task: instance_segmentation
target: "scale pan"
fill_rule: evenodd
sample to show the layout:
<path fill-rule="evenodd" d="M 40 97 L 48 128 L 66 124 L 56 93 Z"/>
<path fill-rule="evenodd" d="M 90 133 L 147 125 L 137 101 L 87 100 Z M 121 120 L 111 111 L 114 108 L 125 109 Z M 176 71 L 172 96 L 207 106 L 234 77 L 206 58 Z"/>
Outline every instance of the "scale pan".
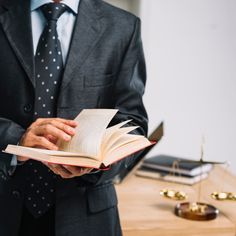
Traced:
<path fill-rule="evenodd" d="M 227 200 L 232 201 L 236 201 L 236 194 L 231 192 L 213 192 L 211 195 L 212 198 L 219 201 L 223 201 Z"/>
<path fill-rule="evenodd" d="M 186 202 L 178 204 L 175 208 L 175 214 L 180 217 L 183 218 L 196 221 L 206 221 L 215 219 L 219 213 L 219 210 L 213 206 L 205 203 L 196 202 L 194 203 Z"/>
<path fill-rule="evenodd" d="M 173 200 L 181 201 L 187 199 L 187 194 L 181 191 L 179 191 L 171 189 L 164 189 L 160 191 L 160 195 L 162 196 L 170 199 Z"/>

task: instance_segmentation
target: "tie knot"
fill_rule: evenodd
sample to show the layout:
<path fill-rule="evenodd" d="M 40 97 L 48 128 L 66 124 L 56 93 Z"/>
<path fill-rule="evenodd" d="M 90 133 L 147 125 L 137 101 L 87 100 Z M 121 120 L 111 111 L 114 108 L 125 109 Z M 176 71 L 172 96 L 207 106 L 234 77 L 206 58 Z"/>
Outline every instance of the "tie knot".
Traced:
<path fill-rule="evenodd" d="M 65 4 L 57 3 L 50 3 L 43 5 L 41 8 L 43 13 L 45 17 L 48 21 L 57 21 L 63 13 L 67 10 L 68 10 L 68 8 Z"/>

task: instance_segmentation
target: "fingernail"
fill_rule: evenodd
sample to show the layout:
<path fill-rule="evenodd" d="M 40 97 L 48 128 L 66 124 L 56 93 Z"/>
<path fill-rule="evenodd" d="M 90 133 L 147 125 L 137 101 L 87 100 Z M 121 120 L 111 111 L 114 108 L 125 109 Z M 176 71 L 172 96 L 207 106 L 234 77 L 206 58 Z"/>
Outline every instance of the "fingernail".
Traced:
<path fill-rule="evenodd" d="M 71 138 L 72 137 L 68 135 L 64 135 L 64 139 L 67 141 L 69 141 Z"/>
<path fill-rule="evenodd" d="M 71 134 L 75 134 L 75 129 L 69 128 L 68 127 L 68 130 Z"/>
<path fill-rule="evenodd" d="M 72 121 L 73 125 L 76 125 L 77 127 L 78 123 L 77 121 L 76 121 Z"/>

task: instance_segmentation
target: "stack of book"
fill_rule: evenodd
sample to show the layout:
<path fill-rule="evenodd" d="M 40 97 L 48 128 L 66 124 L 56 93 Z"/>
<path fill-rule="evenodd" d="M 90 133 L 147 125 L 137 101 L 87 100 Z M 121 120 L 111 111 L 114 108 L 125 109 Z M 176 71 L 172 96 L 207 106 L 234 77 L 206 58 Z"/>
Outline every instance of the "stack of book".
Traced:
<path fill-rule="evenodd" d="M 211 170 L 212 168 L 212 164 L 202 164 L 198 162 L 182 158 L 172 156 L 162 155 L 158 155 L 144 160 L 140 168 L 136 171 L 136 175 L 144 177 L 157 179 L 165 181 L 179 183 L 183 184 L 192 185 L 206 178 Z"/>

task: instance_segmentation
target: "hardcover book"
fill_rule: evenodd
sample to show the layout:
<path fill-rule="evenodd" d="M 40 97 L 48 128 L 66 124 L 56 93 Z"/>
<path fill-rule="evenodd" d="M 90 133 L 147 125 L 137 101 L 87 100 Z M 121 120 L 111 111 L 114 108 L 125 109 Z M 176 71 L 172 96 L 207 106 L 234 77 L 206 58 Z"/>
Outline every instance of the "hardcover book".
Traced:
<path fill-rule="evenodd" d="M 169 182 L 179 183 L 188 185 L 192 185 L 208 177 L 208 173 L 204 173 L 196 176 L 191 176 L 182 174 L 182 175 L 159 170 L 145 167 L 140 167 L 135 173 L 137 176 L 149 178 L 156 179 Z"/>
<path fill-rule="evenodd" d="M 159 155 L 145 159 L 142 165 L 144 167 L 150 168 L 154 170 L 170 172 L 173 173 L 174 171 L 176 175 L 180 174 L 188 176 L 196 176 L 205 173 L 209 172 L 212 168 L 212 164 L 203 164 L 195 162 L 191 162 L 191 160 L 183 158 L 165 155 Z M 174 167 L 173 166 L 174 161 L 175 162 L 179 164 Z"/>
<path fill-rule="evenodd" d="M 145 137 L 141 135 L 131 134 L 129 133 L 139 127 L 135 126 L 126 126 L 131 120 L 125 121 L 111 127 L 107 127 L 118 111 L 115 109 L 84 109 L 75 119 L 78 123 L 76 129 L 76 133 L 69 142 L 61 141 L 58 143 L 59 149 L 58 151 L 46 150 L 47 149 L 32 148 L 15 145 L 8 145 L 4 152 L 20 156 L 28 157 L 35 160 L 44 162 L 60 164 L 94 168 L 98 169 L 102 169 L 128 156 L 153 144 Z"/>

